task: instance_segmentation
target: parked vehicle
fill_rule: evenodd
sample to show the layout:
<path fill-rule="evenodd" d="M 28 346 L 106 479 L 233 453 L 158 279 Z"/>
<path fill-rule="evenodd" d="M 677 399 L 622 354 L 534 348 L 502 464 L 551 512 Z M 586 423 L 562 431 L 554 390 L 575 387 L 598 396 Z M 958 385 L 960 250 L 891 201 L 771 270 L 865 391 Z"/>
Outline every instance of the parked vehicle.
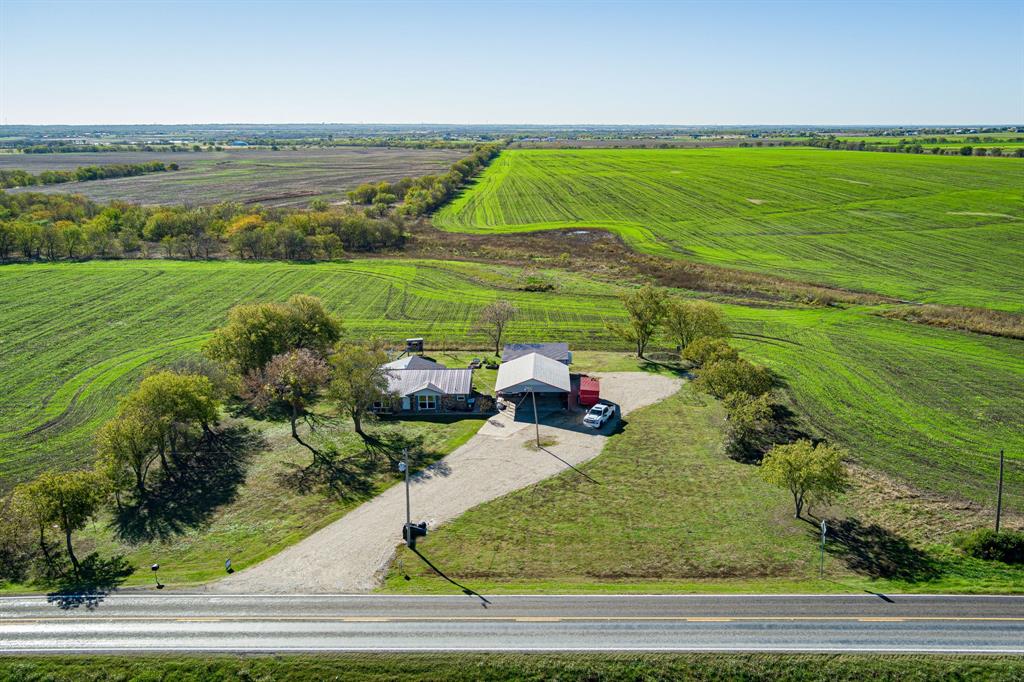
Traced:
<path fill-rule="evenodd" d="M 583 420 L 584 425 L 597 429 L 601 427 L 611 419 L 615 412 L 615 407 L 604 403 L 595 405 L 588 411 Z"/>
<path fill-rule="evenodd" d="M 470 369 L 478 369 L 482 366 L 483 362 L 480 358 L 473 358 L 467 367 Z"/>

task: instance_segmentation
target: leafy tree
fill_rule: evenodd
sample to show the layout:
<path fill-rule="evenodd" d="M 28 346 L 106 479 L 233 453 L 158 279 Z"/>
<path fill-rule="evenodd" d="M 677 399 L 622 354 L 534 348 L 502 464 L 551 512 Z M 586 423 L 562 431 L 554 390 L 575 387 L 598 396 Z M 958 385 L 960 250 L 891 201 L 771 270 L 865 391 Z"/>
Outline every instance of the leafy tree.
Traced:
<path fill-rule="evenodd" d="M 770 371 L 766 368 L 742 359 L 734 360 L 717 360 L 704 366 L 694 383 L 696 387 L 720 399 L 737 392 L 757 396 L 766 393 L 772 388 L 773 380 Z"/>
<path fill-rule="evenodd" d="M 767 394 L 755 397 L 744 393 L 734 393 L 727 396 L 724 401 L 728 415 L 726 426 L 726 451 L 732 458 L 742 461 L 755 460 L 761 457 L 767 449 L 774 425 L 774 409 Z"/>
<path fill-rule="evenodd" d="M 65 539 L 66 549 L 76 577 L 80 577 L 80 564 L 74 552 L 71 535 L 85 526 L 98 510 L 106 495 L 103 478 L 95 472 L 89 471 L 51 472 L 44 473 L 34 480 L 18 487 L 18 494 L 23 495 L 36 510 L 39 518 L 43 523 L 56 525 L 62 532 Z"/>
<path fill-rule="evenodd" d="M 16 243 L 16 234 L 12 223 L 4 222 L 0 222 L 0 262 L 6 261 L 10 256 Z"/>
<path fill-rule="evenodd" d="M 257 409 L 265 410 L 274 406 L 284 406 L 289 412 L 292 438 L 315 454 L 316 450 L 301 439 L 297 430 L 297 420 L 306 414 L 306 409 L 317 397 L 331 376 L 328 365 L 319 355 L 305 348 L 301 348 L 277 355 L 262 369 L 252 370 L 243 380 L 243 396 Z"/>
<path fill-rule="evenodd" d="M 667 332 L 680 350 L 689 346 L 695 341 L 702 338 L 723 338 L 729 336 L 729 329 L 718 306 L 704 301 L 694 301 L 677 298 L 671 298 L 666 302 L 664 324 Z"/>
<path fill-rule="evenodd" d="M 635 344 L 637 356 L 642 358 L 648 344 L 662 323 L 665 313 L 666 305 L 665 296 L 650 284 L 646 284 L 642 287 L 623 296 L 622 300 L 628 315 L 628 321 L 624 324 L 609 324 L 609 329 L 631 344 Z"/>
<path fill-rule="evenodd" d="M 727 343 L 723 338 L 702 337 L 697 339 L 685 347 L 682 352 L 682 358 L 698 367 L 720 360 L 734 361 L 739 359 L 738 352 Z"/>
<path fill-rule="evenodd" d="M 10 495 L 0 500 L 0 581 L 23 582 L 28 576 L 28 569 L 34 557 L 38 555 L 33 536 L 32 521 L 17 496 Z"/>
<path fill-rule="evenodd" d="M 145 500 L 147 493 L 146 483 L 149 471 L 159 455 L 160 428 L 156 421 L 152 421 L 144 406 L 131 397 L 123 401 L 119 414 L 101 427 L 96 436 L 96 449 L 117 495 L 125 486 L 124 472 L 130 472 L 130 479 L 140 500 Z"/>
<path fill-rule="evenodd" d="M 177 463 L 179 452 L 179 446 L 193 428 L 198 427 L 205 433 L 210 433 L 210 425 L 217 421 L 220 406 L 215 389 L 209 379 L 204 376 L 162 371 L 146 377 L 135 391 L 127 396 L 122 402 L 120 410 L 124 416 L 135 415 L 155 430 L 154 439 L 162 466 L 167 467 L 166 453 Z"/>
<path fill-rule="evenodd" d="M 254 370 L 262 369 L 274 356 L 293 349 L 306 348 L 323 356 L 341 336 L 341 322 L 325 310 L 320 300 L 311 296 L 295 295 L 286 304 L 270 303 L 247 304 L 236 306 L 228 312 L 228 324 L 216 330 L 205 348 L 209 356 L 226 364 L 243 376 Z"/>
<path fill-rule="evenodd" d="M 810 508 L 811 503 L 827 504 L 839 493 L 847 488 L 847 475 L 843 460 L 846 454 L 840 447 L 823 443 L 813 444 L 810 440 L 802 439 L 794 443 L 774 446 L 766 455 L 761 466 L 762 477 L 769 483 L 788 489 L 792 495 L 795 508 L 795 517 L 800 518 L 805 505 Z"/>
<path fill-rule="evenodd" d="M 362 421 L 374 402 L 384 402 L 392 398 L 388 391 L 388 377 L 382 365 L 388 361 L 384 351 L 371 347 L 356 345 L 347 345 L 340 348 L 332 358 L 333 378 L 328 391 L 328 398 L 337 405 L 339 411 L 352 419 L 356 433 L 365 438 L 365 434 L 362 429 Z"/>
<path fill-rule="evenodd" d="M 84 244 L 84 236 L 80 227 L 73 223 L 69 223 L 62 226 L 59 232 L 60 239 L 67 258 L 74 259 Z"/>
<path fill-rule="evenodd" d="M 512 302 L 505 300 L 497 300 L 484 307 L 477 316 L 476 329 L 488 337 L 495 346 L 495 355 L 500 355 L 501 342 L 508 325 L 518 315 L 518 309 Z"/>

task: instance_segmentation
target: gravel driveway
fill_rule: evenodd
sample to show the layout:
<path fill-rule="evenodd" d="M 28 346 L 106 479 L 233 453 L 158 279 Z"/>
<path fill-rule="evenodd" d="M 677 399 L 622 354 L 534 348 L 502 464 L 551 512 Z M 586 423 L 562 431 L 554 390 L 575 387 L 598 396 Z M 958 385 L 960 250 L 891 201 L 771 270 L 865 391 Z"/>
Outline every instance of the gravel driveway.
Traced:
<path fill-rule="evenodd" d="M 414 521 L 426 521 L 431 529 L 480 504 L 542 480 L 595 457 L 601 452 L 607 436 L 580 426 L 581 414 L 551 416 L 540 425 L 541 439 L 552 438 L 556 442 L 545 450 L 528 449 L 525 444 L 535 436 L 532 422 L 516 422 L 503 413 L 491 418 L 471 440 L 437 463 L 412 478 L 411 499 Z M 395 485 L 330 525 L 251 568 L 244 569 L 208 586 L 208 591 L 230 593 L 346 593 L 368 591 L 378 586 L 401 541 L 401 527 L 405 520 L 404 485 Z M 600 373 L 602 398 L 618 404 L 623 414 L 663 399 L 680 389 L 680 379 L 638 372 Z"/>

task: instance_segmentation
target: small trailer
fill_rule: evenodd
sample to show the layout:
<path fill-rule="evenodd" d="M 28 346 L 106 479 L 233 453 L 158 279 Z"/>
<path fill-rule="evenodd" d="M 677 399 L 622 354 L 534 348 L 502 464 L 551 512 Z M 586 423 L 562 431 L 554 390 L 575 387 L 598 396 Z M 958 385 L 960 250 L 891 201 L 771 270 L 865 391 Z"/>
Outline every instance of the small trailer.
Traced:
<path fill-rule="evenodd" d="M 581 375 L 580 379 L 578 401 L 579 406 L 590 407 L 598 403 L 600 399 L 600 386 L 599 379 L 585 375 Z"/>

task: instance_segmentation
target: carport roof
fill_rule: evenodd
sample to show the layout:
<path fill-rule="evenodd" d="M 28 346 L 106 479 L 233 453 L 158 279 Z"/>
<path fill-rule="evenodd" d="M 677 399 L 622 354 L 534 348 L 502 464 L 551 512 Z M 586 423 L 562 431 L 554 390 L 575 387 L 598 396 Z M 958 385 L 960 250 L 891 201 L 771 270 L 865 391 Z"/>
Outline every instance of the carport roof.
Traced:
<path fill-rule="evenodd" d="M 556 390 L 568 393 L 571 389 L 569 369 L 565 364 L 546 356 L 536 353 L 531 353 L 503 363 L 499 366 L 496 384 L 496 392 L 518 392 L 511 389 L 530 382 L 537 382 Z M 524 390 L 530 390 L 526 386 Z"/>

